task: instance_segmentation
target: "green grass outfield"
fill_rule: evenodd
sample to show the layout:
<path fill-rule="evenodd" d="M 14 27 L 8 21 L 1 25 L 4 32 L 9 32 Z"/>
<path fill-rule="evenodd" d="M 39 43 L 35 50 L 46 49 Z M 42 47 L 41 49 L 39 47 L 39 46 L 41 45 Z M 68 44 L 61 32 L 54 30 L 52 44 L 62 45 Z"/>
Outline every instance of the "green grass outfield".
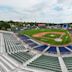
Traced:
<path fill-rule="evenodd" d="M 38 40 L 42 42 L 43 42 L 54 45 L 62 45 L 67 44 L 71 42 L 71 37 L 70 39 L 69 32 L 67 30 L 61 29 L 36 29 L 38 30 L 34 29 L 30 29 L 32 30 L 25 30 L 18 33 L 21 35 L 26 35 L 36 40 Z M 60 36 L 60 34 L 54 34 L 54 37 L 49 36 L 53 33 L 49 34 L 46 34 L 44 37 L 38 38 L 33 37 L 32 35 L 39 33 L 41 33 L 42 32 L 64 32 L 66 34 L 62 36 L 62 41 L 60 42 L 56 42 L 54 39 L 55 38 L 61 37 Z M 52 38 L 53 38 L 53 39 L 52 39 Z"/>

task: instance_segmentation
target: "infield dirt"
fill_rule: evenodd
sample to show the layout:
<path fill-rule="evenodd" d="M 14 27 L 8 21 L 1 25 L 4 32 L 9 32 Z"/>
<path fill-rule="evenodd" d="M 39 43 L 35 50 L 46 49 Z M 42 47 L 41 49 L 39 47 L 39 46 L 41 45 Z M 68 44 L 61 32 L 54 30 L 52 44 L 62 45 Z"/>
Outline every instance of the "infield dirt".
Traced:
<path fill-rule="evenodd" d="M 66 34 L 63 32 L 42 32 L 32 35 L 34 37 L 41 37 L 47 34 Z"/>

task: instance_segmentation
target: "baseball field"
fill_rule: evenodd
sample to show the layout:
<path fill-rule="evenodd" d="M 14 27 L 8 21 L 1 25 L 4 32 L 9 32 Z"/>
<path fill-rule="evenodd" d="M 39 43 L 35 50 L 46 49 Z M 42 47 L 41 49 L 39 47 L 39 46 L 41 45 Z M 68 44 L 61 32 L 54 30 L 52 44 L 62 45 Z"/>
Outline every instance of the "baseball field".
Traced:
<path fill-rule="evenodd" d="M 70 43 L 71 42 L 71 38 L 69 32 L 67 30 L 61 29 L 32 29 L 30 30 L 25 30 L 20 32 L 21 35 L 26 35 L 33 39 L 45 44 L 56 45 L 65 45 Z"/>

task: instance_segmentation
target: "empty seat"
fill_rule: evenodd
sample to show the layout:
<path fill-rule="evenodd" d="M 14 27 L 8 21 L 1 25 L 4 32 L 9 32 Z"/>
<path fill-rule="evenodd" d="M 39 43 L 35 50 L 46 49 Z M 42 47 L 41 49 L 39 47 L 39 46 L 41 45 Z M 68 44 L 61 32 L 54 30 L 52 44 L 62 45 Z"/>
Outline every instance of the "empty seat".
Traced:
<path fill-rule="evenodd" d="M 60 53 L 63 54 L 70 53 L 70 51 L 64 47 L 59 47 Z"/>
<path fill-rule="evenodd" d="M 33 49 L 37 50 L 42 51 L 48 47 L 47 45 L 43 45 L 39 46 Z"/>
<path fill-rule="evenodd" d="M 19 35 L 20 39 L 25 40 L 30 38 L 25 35 L 20 35 L 20 37 Z"/>
<path fill-rule="evenodd" d="M 52 53 L 57 53 L 56 47 L 54 46 L 50 46 L 50 47 L 47 51 L 47 52 Z"/>
<path fill-rule="evenodd" d="M 35 43 L 34 43 L 29 44 L 30 47 L 34 47 L 39 45 Z"/>
<path fill-rule="evenodd" d="M 72 45 L 68 45 L 67 47 L 71 49 L 72 49 Z"/>

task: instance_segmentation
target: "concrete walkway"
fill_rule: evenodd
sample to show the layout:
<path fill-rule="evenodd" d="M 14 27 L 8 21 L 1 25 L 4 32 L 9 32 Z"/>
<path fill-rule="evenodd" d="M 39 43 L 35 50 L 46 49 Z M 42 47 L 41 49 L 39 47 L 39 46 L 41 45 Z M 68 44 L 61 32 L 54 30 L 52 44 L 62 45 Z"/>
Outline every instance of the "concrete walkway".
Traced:
<path fill-rule="evenodd" d="M 67 68 L 61 55 L 60 52 L 59 48 L 57 46 L 57 50 L 58 58 L 60 65 L 62 72 L 68 72 Z"/>
<path fill-rule="evenodd" d="M 61 68 L 62 72 L 68 72 L 67 68 L 62 58 L 63 57 L 58 57 Z"/>

